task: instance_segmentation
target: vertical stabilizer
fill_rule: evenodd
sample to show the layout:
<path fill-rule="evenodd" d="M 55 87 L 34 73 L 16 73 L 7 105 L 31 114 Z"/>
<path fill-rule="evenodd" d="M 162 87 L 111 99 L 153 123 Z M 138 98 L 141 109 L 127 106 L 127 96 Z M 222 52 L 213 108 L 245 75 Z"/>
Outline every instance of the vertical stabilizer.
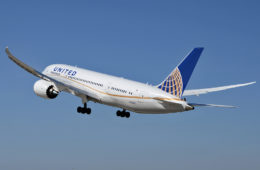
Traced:
<path fill-rule="evenodd" d="M 158 85 L 158 89 L 159 88 L 162 90 L 178 97 L 181 98 L 182 94 L 186 87 L 194 69 L 202 52 L 204 48 L 194 48 L 183 60 L 170 74 L 162 83 Z"/>

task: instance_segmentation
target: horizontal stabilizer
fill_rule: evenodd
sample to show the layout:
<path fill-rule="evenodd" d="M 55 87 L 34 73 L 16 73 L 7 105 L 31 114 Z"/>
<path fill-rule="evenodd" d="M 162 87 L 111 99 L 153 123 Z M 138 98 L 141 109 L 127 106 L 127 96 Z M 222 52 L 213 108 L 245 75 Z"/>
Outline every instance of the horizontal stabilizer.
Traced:
<path fill-rule="evenodd" d="M 236 106 L 224 105 L 209 104 L 205 104 L 191 103 L 187 103 L 191 106 L 198 107 L 202 106 L 203 108 L 203 106 L 206 107 L 215 107 L 230 108 L 238 108 Z"/>
<path fill-rule="evenodd" d="M 250 82 L 248 83 L 240 84 L 232 85 L 224 86 L 209 88 L 199 89 L 189 90 L 185 90 L 183 94 L 183 96 L 188 96 L 195 95 L 199 96 L 201 94 L 207 94 L 205 93 L 220 91 L 229 89 L 234 88 L 245 86 L 247 86 L 255 83 L 257 82 Z"/>

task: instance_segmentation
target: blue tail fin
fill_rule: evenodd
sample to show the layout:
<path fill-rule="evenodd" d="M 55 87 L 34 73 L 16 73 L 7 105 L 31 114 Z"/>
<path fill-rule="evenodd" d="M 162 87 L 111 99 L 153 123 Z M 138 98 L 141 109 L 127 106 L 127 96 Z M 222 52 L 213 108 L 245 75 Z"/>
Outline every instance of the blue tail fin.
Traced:
<path fill-rule="evenodd" d="M 170 74 L 162 83 L 157 86 L 159 88 L 167 92 L 180 98 L 181 98 L 182 94 L 186 87 L 193 71 L 202 52 L 204 48 L 194 48 L 183 60 Z"/>

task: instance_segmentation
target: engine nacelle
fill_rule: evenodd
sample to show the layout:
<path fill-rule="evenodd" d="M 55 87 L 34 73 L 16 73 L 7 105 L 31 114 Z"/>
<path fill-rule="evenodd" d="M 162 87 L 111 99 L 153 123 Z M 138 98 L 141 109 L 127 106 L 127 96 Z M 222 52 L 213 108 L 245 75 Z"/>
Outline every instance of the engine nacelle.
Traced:
<path fill-rule="evenodd" d="M 59 93 L 59 91 L 58 91 L 56 86 L 51 82 L 50 82 L 43 80 L 39 80 L 35 82 L 34 87 L 34 91 L 36 95 L 46 99 L 53 99 L 57 97 Z"/>

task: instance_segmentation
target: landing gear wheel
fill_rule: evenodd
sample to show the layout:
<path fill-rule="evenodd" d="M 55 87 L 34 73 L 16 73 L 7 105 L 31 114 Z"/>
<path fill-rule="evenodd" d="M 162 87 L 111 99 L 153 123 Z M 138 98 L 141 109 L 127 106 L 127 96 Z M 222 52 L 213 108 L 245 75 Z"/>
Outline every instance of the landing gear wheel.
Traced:
<path fill-rule="evenodd" d="M 77 107 L 77 111 L 78 113 L 82 113 L 83 109 L 82 107 Z"/>
<path fill-rule="evenodd" d="M 84 107 L 79 107 L 81 106 L 77 107 L 77 112 L 79 113 L 86 114 L 90 114 L 91 113 L 91 109 L 89 107 L 88 109 L 86 103 L 84 103 Z"/>
<path fill-rule="evenodd" d="M 86 111 L 87 114 L 91 114 L 91 109 L 89 108 L 87 108 Z"/>
<path fill-rule="evenodd" d="M 126 118 L 129 118 L 130 117 L 130 113 L 128 112 L 126 112 L 125 115 Z"/>
<path fill-rule="evenodd" d="M 88 113 L 87 112 L 86 108 L 82 108 L 82 113 L 84 114 Z"/>
<path fill-rule="evenodd" d="M 121 111 L 119 109 L 116 113 L 116 115 L 120 117 L 124 117 L 129 118 L 130 116 L 130 112 L 126 112 L 125 110 Z"/>
<path fill-rule="evenodd" d="M 121 116 L 121 111 L 118 110 L 116 114 L 118 115 L 116 116 Z"/>

